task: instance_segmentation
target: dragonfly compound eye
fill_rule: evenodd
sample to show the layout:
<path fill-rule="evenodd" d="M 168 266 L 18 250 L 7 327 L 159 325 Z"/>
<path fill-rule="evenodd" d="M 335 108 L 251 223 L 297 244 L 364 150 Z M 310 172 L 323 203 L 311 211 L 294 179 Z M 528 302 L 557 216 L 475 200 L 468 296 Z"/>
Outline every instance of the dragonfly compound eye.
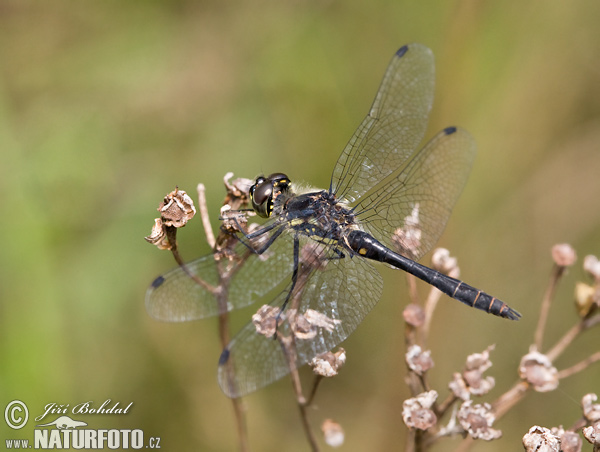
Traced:
<path fill-rule="evenodd" d="M 275 173 L 265 178 L 261 176 L 257 178 L 255 182 L 250 189 L 250 195 L 253 208 L 258 215 L 264 218 L 270 217 L 273 209 L 273 202 L 276 196 L 280 193 L 288 190 L 290 183 L 289 177 L 282 173 Z"/>
<path fill-rule="evenodd" d="M 273 182 L 263 177 L 259 177 L 252 186 L 249 191 L 253 209 L 260 216 L 266 218 L 270 216 L 272 208 L 273 192 Z"/>

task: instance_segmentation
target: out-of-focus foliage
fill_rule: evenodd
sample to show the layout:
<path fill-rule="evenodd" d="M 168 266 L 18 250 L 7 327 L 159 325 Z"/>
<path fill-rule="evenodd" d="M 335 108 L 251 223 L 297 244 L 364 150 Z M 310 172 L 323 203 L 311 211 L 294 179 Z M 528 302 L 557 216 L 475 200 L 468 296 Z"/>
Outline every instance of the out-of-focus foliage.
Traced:
<path fill-rule="evenodd" d="M 492 356 L 497 396 L 517 378 L 516 367 L 531 341 L 543 290 L 551 267 L 550 246 L 569 241 L 581 254 L 600 254 L 600 42 L 598 31 L 600 4 L 597 0 L 396 2 L 386 1 L 125 2 L 19 1 L 0 1 L 0 187 L 4 208 L 0 262 L 0 397 L 2 410 L 13 398 L 25 401 L 35 417 L 47 403 L 72 404 L 110 400 L 134 404 L 129 414 L 85 417 L 91 428 L 143 428 L 147 436 L 161 436 L 163 450 L 233 450 L 237 446 L 231 405 L 219 391 L 215 378 L 219 347 L 215 320 L 173 325 L 152 321 L 143 310 L 144 291 L 153 277 L 174 265 L 170 255 L 146 244 L 159 200 L 177 185 L 193 194 L 198 181 L 208 186 L 208 203 L 215 227 L 225 172 L 252 178 L 262 172 L 284 171 L 296 180 L 326 187 L 337 156 L 367 111 L 391 55 L 402 44 L 417 41 L 428 45 L 436 55 L 437 85 L 429 133 L 454 124 L 467 128 L 478 141 L 478 156 L 470 180 L 440 243 L 459 257 L 463 279 L 505 300 L 524 315 L 520 323 L 503 321 L 444 299 L 433 325 L 431 348 L 436 365 L 430 372 L 432 383 L 442 392 L 467 355 L 497 344 Z M 324 416 L 336 419 L 346 430 L 346 450 L 396 450 L 404 442 L 401 412 L 405 397 L 401 311 L 407 300 L 403 274 L 383 269 L 387 292 L 377 308 L 345 344 L 349 360 L 338 378 L 324 383 L 310 415 L 316 426 Z M 578 401 L 584 393 L 597 390 L 598 367 L 561 384 L 562 391 L 530 398 L 495 426 L 505 432 L 502 440 L 477 445 L 478 451 L 518 450 L 521 436 L 533 425 L 569 424 L 579 416 Z M 252 450 L 307 450 L 289 381 L 284 380 L 246 399 L 248 426 Z M 575 281 L 585 277 L 577 264 L 561 285 L 549 322 L 548 345 L 576 320 L 572 292 Z M 208 251 L 199 220 L 179 232 L 182 250 L 187 259 Z M 575 354 L 556 364 L 560 369 L 588 355 L 599 344 L 597 330 L 584 337 Z M 235 330 L 250 317 L 251 308 L 233 316 Z M 0 438 L 19 437 L 2 422 Z M 23 435 L 31 435 L 31 420 Z"/>

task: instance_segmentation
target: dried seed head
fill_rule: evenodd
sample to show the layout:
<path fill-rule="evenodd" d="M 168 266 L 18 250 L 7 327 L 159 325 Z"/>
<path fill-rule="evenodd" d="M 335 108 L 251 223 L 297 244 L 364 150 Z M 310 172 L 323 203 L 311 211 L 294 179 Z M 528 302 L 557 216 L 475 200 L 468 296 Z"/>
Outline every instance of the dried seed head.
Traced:
<path fill-rule="evenodd" d="M 453 380 L 448 384 L 449 388 L 455 396 L 464 401 L 469 400 L 470 398 L 470 392 L 466 382 L 460 373 L 453 373 Z"/>
<path fill-rule="evenodd" d="M 594 287 L 581 282 L 577 282 L 575 288 L 575 306 L 580 317 L 584 318 L 591 314 L 598 306 L 598 299 L 600 299 L 600 286 Z"/>
<path fill-rule="evenodd" d="M 338 319 L 334 319 L 330 318 L 324 314 L 309 308 L 304 314 L 297 313 L 296 309 L 289 309 L 285 317 L 289 319 L 290 325 L 295 337 L 299 339 L 312 339 L 319 333 L 318 329 L 323 328 L 330 332 L 334 330 L 342 321 Z"/>
<path fill-rule="evenodd" d="M 324 437 L 326 444 L 332 447 L 339 447 L 343 445 L 344 441 L 344 431 L 340 424 L 330 419 L 326 419 L 323 423 L 321 427 Z"/>
<path fill-rule="evenodd" d="M 582 401 L 583 414 L 586 419 L 591 423 L 600 421 L 600 404 L 594 404 L 593 402 L 597 401 L 598 399 L 597 395 L 593 393 L 590 393 L 583 396 Z"/>
<path fill-rule="evenodd" d="M 490 353 L 494 348 L 494 344 L 482 352 L 469 355 L 462 376 L 466 383 L 471 394 L 476 395 L 483 395 L 489 392 L 495 385 L 495 379 L 490 376 L 484 378 L 482 374 L 492 366 L 490 359 Z"/>
<path fill-rule="evenodd" d="M 529 429 L 528 433 L 524 435 L 522 442 L 526 452 L 560 452 L 560 442 L 559 438 L 546 428 L 538 426 L 534 426 Z"/>
<path fill-rule="evenodd" d="M 472 405 L 472 400 L 463 402 L 457 416 L 461 425 L 473 439 L 481 439 L 489 441 L 502 437 L 502 431 L 491 428 L 496 417 L 491 410 L 491 405 L 487 404 L 488 403 Z"/>
<path fill-rule="evenodd" d="M 173 249 L 167 237 L 166 231 L 161 218 L 156 218 L 155 222 L 150 235 L 144 238 L 145 240 L 152 244 L 157 246 L 160 250 L 168 250 Z"/>
<path fill-rule="evenodd" d="M 583 428 L 583 433 L 584 437 L 587 441 L 595 446 L 600 446 L 600 422 L 593 423 L 593 425 Z"/>
<path fill-rule="evenodd" d="M 455 257 L 451 257 L 449 251 L 443 248 L 438 248 L 434 250 L 432 257 L 432 265 L 434 269 L 442 273 L 452 277 L 457 278 L 460 274 L 460 270 L 458 266 L 457 260 Z"/>
<path fill-rule="evenodd" d="M 584 270 L 593 277 L 596 283 L 600 283 L 600 260 L 596 256 L 592 255 L 587 255 L 584 259 L 583 266 Z"/>
<path fill-rule="evenodd" d="M 413 208 L 411 214 L 405 217 L 403 226 L 395 230 L 392 236 L 392 241 L 397 250 L 404 255 L 411 258 L 415 258 L 420 254 L 422 231 L 420 227 L 419 212 L 419 203 L 416 203 Z"/>
<path fill-rule="evenodd" d="M 535 391 L 540 392 L 548 392 L 557 388 L 559 383 L 557 374 L 557 370 L 552 364 L 548 357 L 534 350 L 532 350 L 522 358 L 519 368 L 519 373 L 520 377 L 530 383 Z"/>
<path fill-rule="evenodd" d="M 406 323 L 414 327 L 419 327 L 423 325 L 425 321 L 425 313 L 422 307 L 418 305 L 414 304 L 410 304 L 406 306 L 403 312 L 403 316 Z"/>
<path fill-rule="evenodd" d="M 420 394 L 413 398 L 408 399 L 403 402 L 402 418 L 404 422 L 408 427 L 422 430 L 426 430 L 434 426 L 437 422 L 437 418 L 435 414 L 430 408 L 434 403 L 438 396 L 437 392 L 433 390 Z"/>
<path fill-rule="evenodd" d="M 410 369 L 418 375 L 422 375 L 434 365 L 434 363 L 431 357 L 431 351 L 422 351 L 421 347 L 417 345 L 413 345 L 409 347 L 409 348 L 405 356 L 406 363 Z"/>
<path fill-rule="evenodd" d="M 279 308 L 268 305 L 262 305 L 259 309 L 252 317 L 252 321 L 255 326 L 257 332 L 269 338 L 275 335 L 276 331 L 276 327 L 277 317 L 280 311 Z"/>
<path fill-rule="evenodd" d="M 193 201 L 187 194 L 185 191 L 177 189 L 168 194 L 160 204 L 158 210 L 161 214 L 162 221 L 165 226 L 172 226 L 176 228 L 183 227 L 195 215 L 196 211 Z"/>
<path fill-rule="evenodd" d="M 346 360 L 346 352 L 341 346 L 335 354 L 330 351 L 313 358 L 309 364 L 313 368 L 313 372 L 317 375 L 328 377 L 332 377 L 338 374 L 340 368 L 342 367 Z"/>
<path fill-rule="evenodd" d="M 582 448 L 582 441 L 580 437 L 577 433 L 570 431 L 564 431 L 562 427 L 558 429 L 554 428 L 550 429 L 552 433 L 560 439 L 560 452 L 581 452 Z"/>
<path fill-rule="evenodd" d="M 557 244 L 552 247 L 552 257 L 555 262 L 557 266 L 565 267 L 573 265 L 577 258 L 575 250 L 568 244 Z"/>

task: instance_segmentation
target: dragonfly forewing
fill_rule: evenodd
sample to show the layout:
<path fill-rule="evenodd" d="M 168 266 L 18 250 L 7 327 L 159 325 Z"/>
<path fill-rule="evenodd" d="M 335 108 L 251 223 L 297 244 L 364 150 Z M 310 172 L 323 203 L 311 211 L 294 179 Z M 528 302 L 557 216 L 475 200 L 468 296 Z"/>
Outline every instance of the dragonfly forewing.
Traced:
<path fill-rule="evenodd" d="M 148 289 L 146 295 L 146 309 L 151 316 L 161 321 L 189 321 L 218 315 L 221 312 L 217 297 L 222 296 L 227 311 L 247 306 L 266 296 L 279 285 L 290 279 L 293 268 L 293 244 L 289 234 L 283 233 L 262 255 L 255 254 L 246 245 L 239 243 L 223 257 L 216 259 L 214 254 L 209 254 L 185 264 L 186 269 L 178 267 L 157 278 Z M 265 234 L 264 240 L 268 240 L 269 235 Z"/>
<path fill-rule="evenodd" d="M 434 60 L 431 50 L 420 44 L 410 44 L 401 48 L 392 59 L 387 69 L 373 104 L 368 114 L 344 149 L 337 162 L 332 175 L 332 192 L 352 203 L 359 199 L 380 181 L 402 165 L 422 140 L 426 129 L 433 100 L 434 82 Z"/>

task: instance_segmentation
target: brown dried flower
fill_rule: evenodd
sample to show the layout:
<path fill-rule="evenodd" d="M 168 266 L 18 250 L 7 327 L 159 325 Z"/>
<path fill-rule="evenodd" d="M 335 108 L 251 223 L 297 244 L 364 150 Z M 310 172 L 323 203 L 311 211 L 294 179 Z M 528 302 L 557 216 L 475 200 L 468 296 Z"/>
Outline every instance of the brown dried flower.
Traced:
<path fill-rule="evenodd" d="M 550 430 L 552 434 L 559 438 L 560 442 L 560 452 L 581 452 L 582 446 L 582 441 L 580 437 L 577 433 L 570 431 L 565 431 L 561 426 L 558 428 L 554 427 Z"/>
<path fill-rule="evenodd" d="M 397 250 L 402 254 L 412 258 L 414 258 L 420 254 L 422 231 L 420 226 L 419 213 L 419 203 L 416 203 L 413 208 L 411 214 L 405 217 L 403 226 L 395 230 L 392 236 L 392 241 Z"/>
<path fill-rule="evenodd" d="M 418 305 L 410 303 L 412 304 L 407 305 L 403 311 L 403 316 L 406 323 L 414 327 L 419 327 L 423 325 L 425 321 L 425 313 L 422 307 Z"/>
<path fill-rule="evenodd" d="M 600 300 L 600 286 L 594 287 L 581 282 L 577 282 L 575 288 L 575 303 L 577 311 L 580 317 L 586 317 L 592 313 L 598 306 L 598 300 Z"/>
<path fill-rule="evenodd" d="M 346 358 L 346 353 L 344 349 L 340 347 L 336 354 L 330 351 L 313 358 L 309 364 L 313 368 L 313 372 L 318 375 L 326 377 L 332 377 L 338 374 L 340 368 L 345 364 Z"/>
<path fill-rule="evenodd" d="M 438 248 L 434 250 L 432 257 L 432 267 L 436 270 L 442 273 L 452 277 L 456 278 L 460 276 L 460 271 L 457 260 L 455 257 L 450 256 L 450 252 L 446 249 L 442 248 Z"/>
<path fill-rule="evenodd" d="M 263 335 L 267 337 L 272 337 L 276 332 L 276 327 L 277 317 L 280 311 L 280 309 L 276 307 L 268 305 L 262 305 L 259 309 L 252 317 L 252 321 L 258 333 Z"/>
<path fill-rule="evenodd" d="M 453 380 L 448 384 L 454 395 L 464 400 L 470 399 L 470 394 L 477 395 L 483 395 L 489 392 L 495 385 L 495 379 L 490 376 L 484 378 L 483 373 L 493 365 L 489 358 L 490 353 L 494 348 L 493 344 L 481 353 L 470 354 L 467 358 L 465 368 L 462 374 L 454 373 Z"/>
<path fill-rule="evenodd" d="M 593 402 L 597 401 L 598 399 L 597 395 L 593 393 L 589 393 L 583 396 L 582 401 L 583 414 L 586 419 L 591 423 L 600 421 L 600 404 L 594 404 Z"/>
<path fill-rule="evenodd" d="M 532 349 L 529 353 L 522 358 L 519 368 L 519 373 L 520 377 L 530 383 L 535 391 L 540 392 L 548 392 L 557 388 L 559 383 L 557 374 L 557 370 L 552 364 L 548 357 Z"/>
<path fill-rule="evenodd" d="M 529 429 L 528 433 L 524 435 L 522 442 L 524 447 L 527 452 L 560 452 L 560 439 L 548 429 L 540 426 L 534 426 Z"/>
<path fill-rule="evenodd" d="M 600 446 L 600 422 L 593 423 L 593 425 L 583 428 L 582 432 L 584 437 L 587 441 L 595 446 Z"/>
<path fill-rule="evenodd" d="M 173 249 L 169 241 L 164 227 L 163 226 L 163 222 L 161 218 L 156 218 L 155 223 L 149 236 L 145 237 L 145 240 L 152 244 L 157 246 L 160 250 L 168 250 Z"/>
<path fill-rule="evenodd" d="M 411 345 L 405 355 L 405 359 L 407 364 L 410 369 L 418 375 L 422 375 L 434 365 L 434 363 L 431 357 L 431 350 L 423 351 L 420 346 L 416 345 Z"/>
<path fill-rule="evenodd" d="M 430 409 L 434 403 L 438 396 L 437 392 L 433 390 L 420 394 L 413 398 L 408 399 L 403 402 L 402 418 L 404 422 L 408 427 L 422 430 L 426 430 L 434 426 L 437 421 L 437 417 L 434 412 Z"/>
<path fill-rule="evenodd" d="M 457 416 L 461 425 L 473 439 L 482 439 L 488 441 L 500 438 L 503 433 L 499 430 L 493 429 L 492 425 L 495 420 L 495 416 L 491 410 L 491 405 L 487 404 L 488 403 L 472 405 L 472 400 L 463 402 Z"/>
<path fill-rule="evenodd" d="M 321 427 L 324 437 L 325 443 L 332 447 L 338 447 L 342 446 L 344 442 L 344 438 L 345 434 L 340 424 L 330 419 L 326 419 L 323 423 Z"/>
<path fill-rule="evenodd" d="M 584 259 L 583 264 L 583 269 L 597 282 L 595 283 L 600 283 L 600 260 L 596 256 L 592 255 L 587 255 Z"/>
<path fill-rule="evenodd" d="M 193 201 L 187 194 L 185 191 L 177 189 L 168 194 L 160 204 L 157 210 L 161 213 L 161 217 L 165 226 L 172 226 L 176 228 L 183 227 L 195 215 L 196 211 Z"/>
<path fill-rule="evenodd" d="M 565 267 L 570 266 L 574 264 L 577 258 L 575 250 L 568 244 L 557 244 L 552 247 L 552 257 L 555 262 L 557 266 Z"/>

